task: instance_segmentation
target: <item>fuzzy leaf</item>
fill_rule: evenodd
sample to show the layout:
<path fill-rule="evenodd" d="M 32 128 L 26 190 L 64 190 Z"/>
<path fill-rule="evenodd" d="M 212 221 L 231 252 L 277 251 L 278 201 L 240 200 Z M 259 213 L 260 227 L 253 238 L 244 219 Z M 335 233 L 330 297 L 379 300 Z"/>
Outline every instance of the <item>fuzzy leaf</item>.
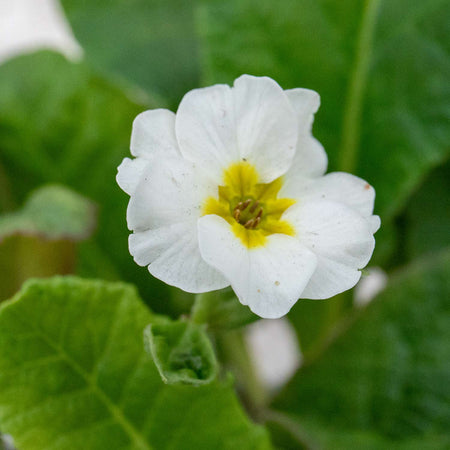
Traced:
<path fill-rule="evenodd" d="M 41 281 L 29 281 L 17 296 L 0 306 L 0 429 L 12 435 L 18 448 L 22 450 L 39 450 L 46 449 L 71 450 L 76 448 L 93 450 L 122 449 L 265 449 L 271 448 L 265 430 L 250 423 L 238 403 L 231 386 L 217 382 L 195 388 L 191 386 L 168 386 L 162 382 L 153 362 L 144 350 L 142 336 L 144 327 L 155 318 L 137 297 L 135 289 L 127 285 L 67 277 Z"/>
<path fill-rule="evenodd" d="M 217 361 L 210 341 L 202 326 L 186 321 L 158 321 L 148 326 L 145 331 L 145 344 L 154 361 L 163 381 L 168 384 L 190 384 L 196 386 L 212 383 L 218 372 Z"/>

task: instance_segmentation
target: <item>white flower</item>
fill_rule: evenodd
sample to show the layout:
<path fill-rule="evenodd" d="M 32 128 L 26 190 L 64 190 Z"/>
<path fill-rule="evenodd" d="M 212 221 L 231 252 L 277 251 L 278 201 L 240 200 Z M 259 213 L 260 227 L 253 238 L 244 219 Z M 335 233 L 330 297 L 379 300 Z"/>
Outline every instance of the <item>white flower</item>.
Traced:
<path fill-rule="evenodd" d="M 299 298 L 322 299 L 333 296 L 354 286 L 360 278 L 360 270 L 368 263 L 374 248 L 373 234 L 379 227 L 379 218 L 372 215 L 375 192 L 365 181 L 345 173 L 326 174 L 327 158 L 322 145 L 310 135 L 313 117 L 321 100 L 316 92 L 305 89 L 282 90 L 271 78 L 243 75 L 235 81 L 233 87 L 218 85 L 191 91 L 184 96 L 176 114 L 164 109 L 145 111 L 134 120 L 130 151 L 136 159 L 123 159 L 116 181 L 130 197 L 126 220 L 131 231 L 129 249 L 137 264 L 148 267 L 151 274 L 169 284 L 194 293 L 219 289 L 231 285 L 240 301 L 261 317 L 276 318 L 284 316 Z"/>
<path fill-rule="evenodd" d="M 20 54 L 32 52 L 42 49 L 50 49 L 61 52 L 70 60 L 77 61 L 81 59 L 84 52 L 74 37 L 59 0 L 16 0 L 12 1 L 0 0 L 0 63 Z"/>

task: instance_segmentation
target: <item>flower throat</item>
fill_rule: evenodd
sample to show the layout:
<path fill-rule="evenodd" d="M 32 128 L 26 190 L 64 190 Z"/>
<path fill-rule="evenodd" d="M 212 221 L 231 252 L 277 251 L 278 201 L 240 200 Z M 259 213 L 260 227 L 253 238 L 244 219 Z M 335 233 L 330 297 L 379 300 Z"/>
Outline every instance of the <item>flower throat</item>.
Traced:
<path fill-rule="evenodd" d="M 294 236 L 294 229 L 289 223 L 281 218 L 286 209 L 295 203 L 295 200 L 287 198 L 278 198 L 278 194 L 284 182 L 281 177 L 269 183 L 260 183 L 256 169 L 249 162 L 239 162 L 231 165 L 223 172 L 223 183 L 218 188 L 217 197 L 208 197 L 204 203 L 201 215 L 215 214 L 226 220 L 231 226 L 233 231 L 243 244 L 249 248 L 262 246 L 266 243 L 267 237 L 273 234 L 280 233 Z"/>
<path fill-rule="evenodd" d="M 234 207 L 233 212 L 233 216 L 236 221 L 248 229 L 255 229 L 260 224 L 262 217 L 263 209 L 260 205 L 259 201 L 250 198 L 244 201 L 241 201 Z"/>

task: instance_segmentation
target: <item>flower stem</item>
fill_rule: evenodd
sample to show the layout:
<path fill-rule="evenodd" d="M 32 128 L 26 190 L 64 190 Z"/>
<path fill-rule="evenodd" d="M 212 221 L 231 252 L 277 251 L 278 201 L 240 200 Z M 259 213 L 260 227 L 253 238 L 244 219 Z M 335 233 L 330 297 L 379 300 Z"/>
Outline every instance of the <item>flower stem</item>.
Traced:
<path fill-rule="evenodd" d="M 298 421 L 281 412 L 269 409 L 265 409 L 261 414 L 261 418 L 266 422 L 273 423 L 277 425 L 295 441 L 299 448 L 307 450 L 318 450 L 320 447 L 317 443 L 313 441 L 311 437 Z"/>
<path fill-rule="evenodd" d="M 208 301 L 209 297 L 215 293 L 206 292 L 208 293 L 204 293 L 196 294 L 195 297 L 194 304 L 193 304 L 190 317 L 191 321 L 197 324 L 203 324 L 207 323 L 208 316 L 207 315 L 207 311 L 205 305 Z"/>
<path fill-rule="evenodd" d="M 350 79 L 344 109 L 342 129 L 342 135 L 339 156 L 339 170 L 347 172 L 354 172 L 356 168 L 358 151 L 361 131 L 360 126 L 362 118 L 363 102 L 371 61 L 373 40 L 380 4 L 380 0 L 366 0 L 362 16 L 356 50 L 353 68 Z"/>
<path fill-rule="evenodd" d="M 251 415 L 256 419 L 267 400 L 267 393 L 255 371 L 254 365 L 245 340 L 242 326 L 253 320 L 255 316 L 249 313 L 247 308 L 239 304 L 236 298 L 225 290 L 198 294 L 196 295 L 190 318 L 193 323 L 208 325 L 208 331 L 215 341 L 218 357 L 226 371 L 231 371 L 236 378 L 236 386 L 244 404 Z"/>
<path fill-rule="evenodd" d="M 246 344 L 242 330 L 235 330 L 217 335 L 216 338 L 219 356 L 224 366 L 225 370 L 230 370 L 236 378 L 236 386 L 244 404 L 249 412 L 256 420 L 260 420 L 260 414 L 268 399 L 267 393 L 258 376 L 255 371 L 254 365 Z"/>

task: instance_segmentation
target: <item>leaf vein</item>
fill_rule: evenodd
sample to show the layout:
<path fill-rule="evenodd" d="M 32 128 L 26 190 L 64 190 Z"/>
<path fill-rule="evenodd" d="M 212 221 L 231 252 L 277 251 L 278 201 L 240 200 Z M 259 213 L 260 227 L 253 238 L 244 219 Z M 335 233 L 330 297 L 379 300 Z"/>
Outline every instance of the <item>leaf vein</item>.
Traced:
<path fill-rule="evenodd" d="M 29 322 L 26 324 L 36 331 L 36 335 L 42 338 L 51 347 L 60 354 L 62 359 L 66 361 L 72 368 L 86 383 L 92 390 L 93 392 L 106 407 L 111 415 L 115 420 L 124 430 L 129 436 L 132 441 L 136 444 L 136 448 L 143 450 L 151 450 L 151 448 L 140 432 L 139 432 L 118 407 L 98 385 L 92 375 L 86 372 L 59 344 L 54 342 L 39 330 L 33 322 Z M 16 312 L 14 312 L 16 316 L 20 321 L 24 322 L 22 317 Z M 125 297 L 117 304 L 121 306 L 125 299 Z M 116 325 L 117 320 L 116 318 L 113 325 Z M 118 307 L 117 309 L 122 309 Z"/>

